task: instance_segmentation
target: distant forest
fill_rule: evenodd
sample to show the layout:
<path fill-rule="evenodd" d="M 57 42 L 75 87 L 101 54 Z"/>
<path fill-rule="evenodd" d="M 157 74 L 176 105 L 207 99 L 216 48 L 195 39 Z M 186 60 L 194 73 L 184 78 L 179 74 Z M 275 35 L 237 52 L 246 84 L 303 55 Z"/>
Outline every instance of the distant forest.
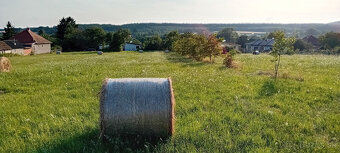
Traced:
<path fill-rule="evenodd" d="M 305 31 L 309 29 L 313 29 L 317 30 L 321 34 L 332 31 L 336 32 L 340 32 L 340 24 L 338 22 L 327 24 L 185 24 L 163 23 L 140 23 L 119 25 L 103 24 L 79 24 L 79 29 L 86 29 L 90 27 L 97 26 L 103 28 L 107 32 L 113 32 L 119 29 L 129 29 L 134 37 L 142 36 L 163 35 L 172 31 L 176 30 L 180 33 L 189 32 L 198 33 L 211 32 L 215 32 L 220 31 L 224 28 L 232 28 L 237 31 L 267 32 L 271 32 L 277 30 L 282 30 L 291 35 L 303 36 Z M 48 34 L 53 34 L 57 31 L 55 26 L 51 27 L 30 27 L 31 31 L 37 32 L 41 30 Z M 17 28 L 17 32 L 23 29 Z"/>

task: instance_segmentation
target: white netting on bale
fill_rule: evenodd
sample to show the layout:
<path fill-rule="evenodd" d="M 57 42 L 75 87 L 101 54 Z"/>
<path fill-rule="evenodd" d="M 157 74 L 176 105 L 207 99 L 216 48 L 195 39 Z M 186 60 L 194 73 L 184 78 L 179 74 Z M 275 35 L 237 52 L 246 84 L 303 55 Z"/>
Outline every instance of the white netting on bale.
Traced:
<path fill-rule="evenodd" d="M 0 72 L 10 72 L 10 71 L 12 67 L 11 63 L 9 59 L 5 57 L 0 57 Z"/>
<path fill-rule="evenodd" d="M 174 107 L 175 103 L 171 79 L 161 78 L 127 78 L 123 79 L 106 79 L 104 82 L 101 93 L 100 102 L 100 123 L 102 136 L 108 136 L 118 134 L 135 134 L 147 136 L 164 137 L 168 137 L 174 135 L 174 123 L 175 125 Z"/>

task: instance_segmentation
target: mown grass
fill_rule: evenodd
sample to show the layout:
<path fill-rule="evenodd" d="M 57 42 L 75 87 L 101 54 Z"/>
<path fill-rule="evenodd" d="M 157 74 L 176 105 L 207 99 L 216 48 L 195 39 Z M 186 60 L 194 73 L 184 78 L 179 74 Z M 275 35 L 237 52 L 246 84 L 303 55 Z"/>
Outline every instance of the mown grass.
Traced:
<path fill-rule="evenodd" d="M 285 76 L 275 81 L 267 75 L 258 75 L 272 72 L 273 64 L 269 55 L 238 55 L 237 60 L 241 66 L 239 69 L 227 69 L 222 66 L 222 59 L 218 59 L 215 64 L 198 62 L 172 54 L 166 54 L 162 52 L 146 52 L 141 54 L 134 52 L 106 53 L 101 56 L 91 53 L 78 52 L 80 53 L 64 53 L 60 55 L 41 55 L 21 57 L 10 57 L 14 70 L 9 73 L 0 73 L 0 152 L 177 152 L 339 152 L 340 145 L 340 56 L 307 55 L 283 56 L 280 72 Z M 121 137 L 112 139 L 109 143 L 104 143 L 99 140 L 99 105 L 98 94 L 102 81 L 106 78 L 128 78 L 131 77 L 172 77 L 176 101 L 176 135 L 168 140 L 154 142 L 137 137 L 132 139 Z"/>

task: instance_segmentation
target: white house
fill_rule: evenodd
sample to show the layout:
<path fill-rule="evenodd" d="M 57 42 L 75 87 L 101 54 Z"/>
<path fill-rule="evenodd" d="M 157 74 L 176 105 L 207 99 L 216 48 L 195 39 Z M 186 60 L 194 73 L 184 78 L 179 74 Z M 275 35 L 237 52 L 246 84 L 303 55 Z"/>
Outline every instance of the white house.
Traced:
<path fill-rule="evenodd" d="M 140 49 L 141 49 L 141 45 L 132 43 L 125 43 L 124 46 L 123 50 L 126 51 L 136 51 Z"/>

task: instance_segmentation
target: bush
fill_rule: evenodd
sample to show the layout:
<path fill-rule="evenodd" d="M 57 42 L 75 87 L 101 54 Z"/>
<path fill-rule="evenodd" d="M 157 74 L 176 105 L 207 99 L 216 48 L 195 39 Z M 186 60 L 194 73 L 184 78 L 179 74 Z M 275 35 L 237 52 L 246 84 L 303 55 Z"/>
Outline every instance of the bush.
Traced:
<path fill-rule="evenodd" d="M 54 53 L 59 50 L 62 51 L 62 47 L 58 45 L 56 45 L 51 48 L 51 53 Z"/>
<path fill-rule="evenodd" d="M 295 53 L 295 51 L 293 50 L 289 50 L 285 53 L 289 55 L 294 55 Z"/>
<path fill-rule="evenodd" d="M 236 66 L 233 60 L 234 56 L 238 53 L 238 51 L 234 49 L 231 50 L 227 53 L 225 58 L 223 62 L 224 65 L 228 68 L 235 68 Z"/>
<path fill-rule="evenodd" d="M 340 54 L 340 46 L 338 46 L 334 48 L 333 52 L 336 54 Z"/>
<path fill-rule="evenodd" d="M 147 50 L 161 50 L 163 49 L 162 40 L 160 36 L 158 35 L 154 35 L 154 36 L 147 38 L 144 43 L 144 49 Z"/>
<path fill-rule="evenodd" d="M 233 59 L 231 55 L 232 54 L 227 53 L 229 54 L 226 54 L 226 56 L 224 60 L 223 59 L 223 64 L 228 68 L 232 68 L 233 66 Z"/>

